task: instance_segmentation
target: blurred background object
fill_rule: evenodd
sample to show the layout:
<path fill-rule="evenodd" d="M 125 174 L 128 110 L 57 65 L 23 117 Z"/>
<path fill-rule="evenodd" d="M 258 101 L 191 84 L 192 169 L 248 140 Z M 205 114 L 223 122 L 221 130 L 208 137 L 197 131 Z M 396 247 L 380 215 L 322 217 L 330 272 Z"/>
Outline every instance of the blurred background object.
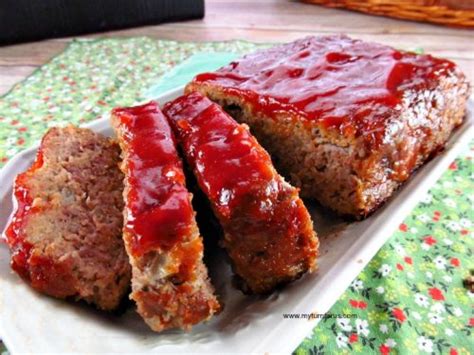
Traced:
<path fill-rule="evenodd" d="M 474 28 L 474 0 L 303 0 L 304 2 L 336 8 L 344 8 L 371 14 L 418 21 L 435 23 L 450 26 L 469 27 Z"/>
<path fill-rule="evenodd" d="M 0 0 L 0 44 L 8 44 L 54 37 L 61 37 L 130 27 L 157 24 L 164 22 L 175 21 L 197 18 L 202 18 L 204 14 L 204 0 L 32 0 Z"/>

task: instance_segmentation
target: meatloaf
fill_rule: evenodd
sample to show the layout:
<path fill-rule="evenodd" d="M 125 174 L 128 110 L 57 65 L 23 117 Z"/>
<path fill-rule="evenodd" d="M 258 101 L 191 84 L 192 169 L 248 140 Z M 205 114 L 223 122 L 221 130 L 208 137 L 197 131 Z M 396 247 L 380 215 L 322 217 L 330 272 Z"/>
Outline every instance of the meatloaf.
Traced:
<path fill-rule="evenodd" d="M 232 261 L 234 270 L 244 291 L 254 293 L 268 293 L 281 284 L 294 280 L 306 272 L 315 270 L 318 247 L 318 241 L 308 212 L 298 194 L 298 190 L 286 182 L 274 169 L 269 155 L 249 132 L 245 125 L 240 125 L 222 110 L 219 106 L 197 92 L 181 97 L 165 105 L 164 110 L 176 134 L 184 155 L 197 180 L 199 186 L 209 200 L 210 204 L 224 231 L 223 244 Z"/>
<path fill-rule="evenodd" d="M 123 237 L 132 267 L 132 291 L 131 298 L 136 302 L 139 313 L 155 332 L 175 327 L 190 329 L 192 325 L 208 319 L 220 309 L 208 276 L 207 270 L 203 262 L 203 242 L 195 221 L 195 215 L 191 203 L 191 195 L 186 188 L 182 164 L 177 152 L 171 129 L 155 101 L 141 106 L 114 109 L 112 113 L 112 124 L 116 132 L 122 151 L 123 160 L 121 168 L 125 175 L 125 188 L 123 196 L 125 201 Z"/>
<path fill-rule="evenodd" d="M 300 188 L 303 197 L 316 199 L 322 204 L 341 214 L 361 218 L 372 212 L 388 198 L 400 184 L 407 180 L 415 169 L 444 147 L 453 129 L 462 123 L 470 87 L 462 72 L 451 61 L 394 49 L 384 45 L 355 40 L 343 35 L 321 37 L 310 37 L 250 54 L 214 72 L 197 75 L 186 88 L 186 92 L 199 92 L 222 106 L 238 121 L 248 124 L 256 137 L 272 156 L 278 169 Z"/>
<path fill-rule="evenodd" d="M 119 146 L 107 138 L 88 130 L 71 126 L 64 128 L 51 128 L 43 138 L 34 163 L 27 171 L 17 176 L 14 188 L 14 194 L 18 205 L 13 218 L 5 233 L 12 253 L 11 267 L 36 290 L 58 298 L 75 298 L 94 304 L 100 309 L 111 310 L 117 307 L 129 288 L 130 276 L 130 267 L 122 240 L 123 176 L 118 167 L 120 152 Z"/>

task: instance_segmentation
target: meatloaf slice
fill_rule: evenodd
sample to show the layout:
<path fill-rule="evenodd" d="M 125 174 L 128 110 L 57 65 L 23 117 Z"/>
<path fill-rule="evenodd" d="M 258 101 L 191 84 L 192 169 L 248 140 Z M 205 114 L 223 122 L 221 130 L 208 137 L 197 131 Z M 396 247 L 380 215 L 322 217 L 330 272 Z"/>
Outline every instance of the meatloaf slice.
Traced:
<path fill-rule="evenodd" d="M 161 331 L 168 328 L 178 327 L 188 330 L 193 325 L 212 317 L 220 308 L 203 261 L 203 244 L 195 220 L 195 215 L 191 203 L 191 195 L 186 188 L 182 164 L 177 152 L 171 128 L 155 102 L 151 102 L 141 106 L 114 109 L 112 115 L 112 124 L 116 132 L 122 151 L 123 160 L 121 168 L 125 175 L 125 190 L 123 196 L 125 201 L 123 237 L 132 267 L 132 291 L 131 298 L 136 302 L 139 313 L 154 331 Z"/>
<path fill-rule="evenodd" d="M 123 188 L 123 176 L 118 167 L 120 148 L 110 140 L 89 130 L 69 126 L 65 128 L 51 128 L 43 138 L 34 163 L 27 171 L 17 176 L 13 192 L 18 204 L 13 218 L 5 233 L 12 253 L 11 264 L 13 269 L 36 290 L 58 298 L 69 297 L 95 304 L 100 309 L 111 310 L 117 307 L 129 288 L 130 268 L 121 235 L 123 202 L 121 196 Z"/>
<path fill-rule="evenodd" d="M 224 236 L 223 244 L 232 260 L 235 273 L 241 278 L 243 290 L 255 293 L 266 293 L 271 291 L 278 285 L 294 280 L 306 272 L 315 270 L 318 247 L 318 241 L 308 212 L 298 195 L 298 190 L 287 183 L 274 169 L 270 157 L 249 132 L 246 126 L 238 124 L 217 105 L 198 93 L 194 93 L 179 98 L 164 107 L 164 111 L 173 126 L 186 158 L 196 177 L 198 184 L 209 200 L 213 210 L 223 228 Z"/>
<path fill-rule="evenodd" d="M 367 216 L 389 197 L 400 184 L 407 180 L 414 170 L 444 147 L 453 129 L 463 122 L 469 86 L 464 76 L 454 63 L 446 60 L 399 50 L 383 45 L 355 40 L 343 35 L 320 37 L 310 37 L 250 54 L 212 73 L 199 74 L 187 87 L 186 92 L 197 91 L 223 106 L 236 120 L 248 124 L 259 141 L 271 154 L 278 169 L 301 189 L 301 196 L 315 199 L 341 214 L 361 218 Z"/>

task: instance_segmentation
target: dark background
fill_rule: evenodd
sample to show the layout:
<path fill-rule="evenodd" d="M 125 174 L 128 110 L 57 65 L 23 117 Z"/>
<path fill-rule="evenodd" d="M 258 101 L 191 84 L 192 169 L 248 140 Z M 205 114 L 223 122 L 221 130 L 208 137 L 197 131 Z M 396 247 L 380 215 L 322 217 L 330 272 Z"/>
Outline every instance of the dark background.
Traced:
<path fill-rule="evenodd" d="M 31 41 L 55 37 L 61 37 L 137 26 L 157 24 L 164 22 L 204 17 L 204 0 L 0 0 L 0 44 L 8 44 L 20 42 Z"/>

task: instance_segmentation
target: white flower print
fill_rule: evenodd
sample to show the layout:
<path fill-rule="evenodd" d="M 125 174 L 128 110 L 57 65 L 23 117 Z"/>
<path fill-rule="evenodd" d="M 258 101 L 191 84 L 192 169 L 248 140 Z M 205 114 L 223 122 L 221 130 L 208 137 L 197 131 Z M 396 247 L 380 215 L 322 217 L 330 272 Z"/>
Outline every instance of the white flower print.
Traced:
<path fill-rule="evenodd" d="M 385 289 L 381 286 L 380 286 L 376 288 L 376 292 L 379 294 L 383 294 L 385 291 Z"/>
<path fill-rule="evenodd" d="M 379 329 L 381 333 L 386 334 L 388 333 L 388 326 L 385 324 L 380 324 Z"/>
<path fill-rule="evenodd" d="M 445 269 L 446 261 L 446 259 L 445 258 L 441 256 L 437 256 L 434 260 L 435 267 L 438 269 Z"/>
<path fill-rule="evenodd" d="M 390 338 L 388 338 L 385 343 L 386 346 L 390 348 L 392 348 L 396 346 L 397 344 L 394 339 Z"/>
<path fill-rule="evenodd" d="M 31 100 L 30 102 L 33 107 L 36 107 L 42 104 L 43 102 L 43 101 L 35 99 Z"/>
<path fill-rule="evenodd" d="M 426 204 L 430 204 L 432 201 L 432 195 L 428 193 L 426 195 L 425 194 L 421 200 L 422 203 Z"/>
<path fill-rule="evenodd" d="M 416 294 L 415 295 L 415 303 L 420 306 L 425 308 L 429 306 L 428 298 L 425 296 L 419 293 L 418 293 Z"/>
<path fill-rule="evenodd" d="M 412 312 L 412 314 L 413 318 L 417 320 L 421 320 L 422 319 L 421 315 L 417 312 Z"/>
<path fill-rule="evenodd" d="M 443 200 L 444 204 L 446 204 L 448 207 L 455 208 L 457 205 L 455 201 L 451 199 L 447 198 Z"/>
<path fill-rule="evenodd" d="M 433 304 L 430 309 L 434 312 L 441 313 L 445 312 L 445 308 L 443 304 L 439 302 L 437 302 Z"/>
<path fill-rule="evenodd" d="M 381 273 L 382 277 L 385 277 L 390 273 L 392 269 L 389 265 L 385 264 L 383 264 L 379 269 L 378 271 Z"/>
<path fill-rule="evenodd" d="M 458 307 L 455 307 L 453 310 L 453 314 L 458 317 L 462 316 L 463 314 L 462 310 Z"/>
<path fill-rule="evenodd" d="M 355 323 L 357 332 L 358 335 L 362 335 L 367 336 L 370 332 L 368 328 L 369 325 L 368 324 L 367 320 L 356 319 Z"/>
<path fill-rule="evenodd" d="M 424 242 L 421 244 L 421 248 L 424 250 L 429 250 L 431 246 L 428 244 Z"/>
<path fill-rule="evenodd" d="M 429 339 L 423 336 L 421 336 L 417 338 L 417 342 L 419 350 L 429 353 L 432 353 L 433 349 L 433 342 Z"/>
<path fill-rule="evenodd" d="M 340 333 L 338 333 L 336 337 L 336 343 L 338 347 L 339 348 L 343 348 L 347 347 L 347 343 L 348 339 L 347 337 Z"/>
<path fill-rule="evenodd" d="M 446 238 L 443 240 L 444 244 L 448 245 L 448 246 L 453 244 L 453 241 L 447 238 Z"/>
<path fill-rule="evenodd" d="M 443 184 L 444 187 L 451 188 L 453 186 L 451 182 L 449 181 L 444 181 Z"/>
<path fill-rule="evenodd" d="M 405 256 L 406 254 L 405 250 L 402 245 L 398 244 L 395 245 L 395 250 L 397 254 L 401 256 Z"/>
<path fill-rule="evenodd" d="M 424 223 L 428 222 L 429 220 L 430 222 L 430 217 L 428 215 L 424 214 L 420 214 L 417 218 L 419 220 Z"/>
<path fill-rule="evenodd" d="M 429 319 L 432 324 L 438 324 L 442 323 L 443 319 L 439 314 L 440 313 L 429 313 L 428 316 Z"/>
<path fill-rule="evenodd" d="M 15 137 L 8 137 L 6 140 L 6 145 L 11 146 L 15 144 L 17 140 L 17 138 Z"/>
<path fill-rule="evenodd" d="M 417 228 L 413 227 L 411 229 L 410 227 L 410 231 L 412 234 L 416 234 L 418 232 Z"/>
<path fill-rule="evenodd" d="M 413 279 L 415 277 L 413 273 L 411 272 L 407 272 L 406 274 L 408 278 Z"/>
<path fill-rule="evenodd" d="M 470 228 L 472 225 L 471 221 L 469 219 L 463 218 L 459 221 L 459 223 L 460 225 L 465 228 Z"/>
<path fill-rule="evenodd" d="M 357 291 L 363 289 L 364 287 L 363 281 L 359 280 L 355 279 L 357 280 L 355 280 L 351 283 L 351 287 L 352 287 Z"/>
<path fill-rule="evenodd" d="M 429 271 L 425 273 L 426 277 L 431 278 L 433 277 L 431 276 L 433 276 L 431 272 L 429 272 Z"/>
<path fill-rule="evenodd" d="M 443 276 L 443 280 L 447 282 L 447 283 L 451 283 L 452 281 L 452 277 L 448 275 L 444 275 L 446 276 Z"/>
<path fill-rule="evenodd" d="M 455 221 L 451 221 L 447 223 L 446 226 L 448 229 L 454 232 L 460 231 L 461 229 L 460 225 L 456 222 Z"/>
<path fill-rule="evenodd" d="M 448 336 L 452 336 L 454 333 L 450 328 L 446 328 L 445 330 L 445 334 Z"/>
<path fill-rule="evenodd" d="M 344 318 L 338 318 L 336 322 L 337 324 L 342 330 L 347 331 L 351 331 L 352 329 L 352 327 L 350 323 L 350 319 Z"/>
<path fill-rule="evenodd" d="M 15 148 L 11 148 L 6 151 L 6 155 L 13 155 L 17 153 L 17 149 Z"/>

